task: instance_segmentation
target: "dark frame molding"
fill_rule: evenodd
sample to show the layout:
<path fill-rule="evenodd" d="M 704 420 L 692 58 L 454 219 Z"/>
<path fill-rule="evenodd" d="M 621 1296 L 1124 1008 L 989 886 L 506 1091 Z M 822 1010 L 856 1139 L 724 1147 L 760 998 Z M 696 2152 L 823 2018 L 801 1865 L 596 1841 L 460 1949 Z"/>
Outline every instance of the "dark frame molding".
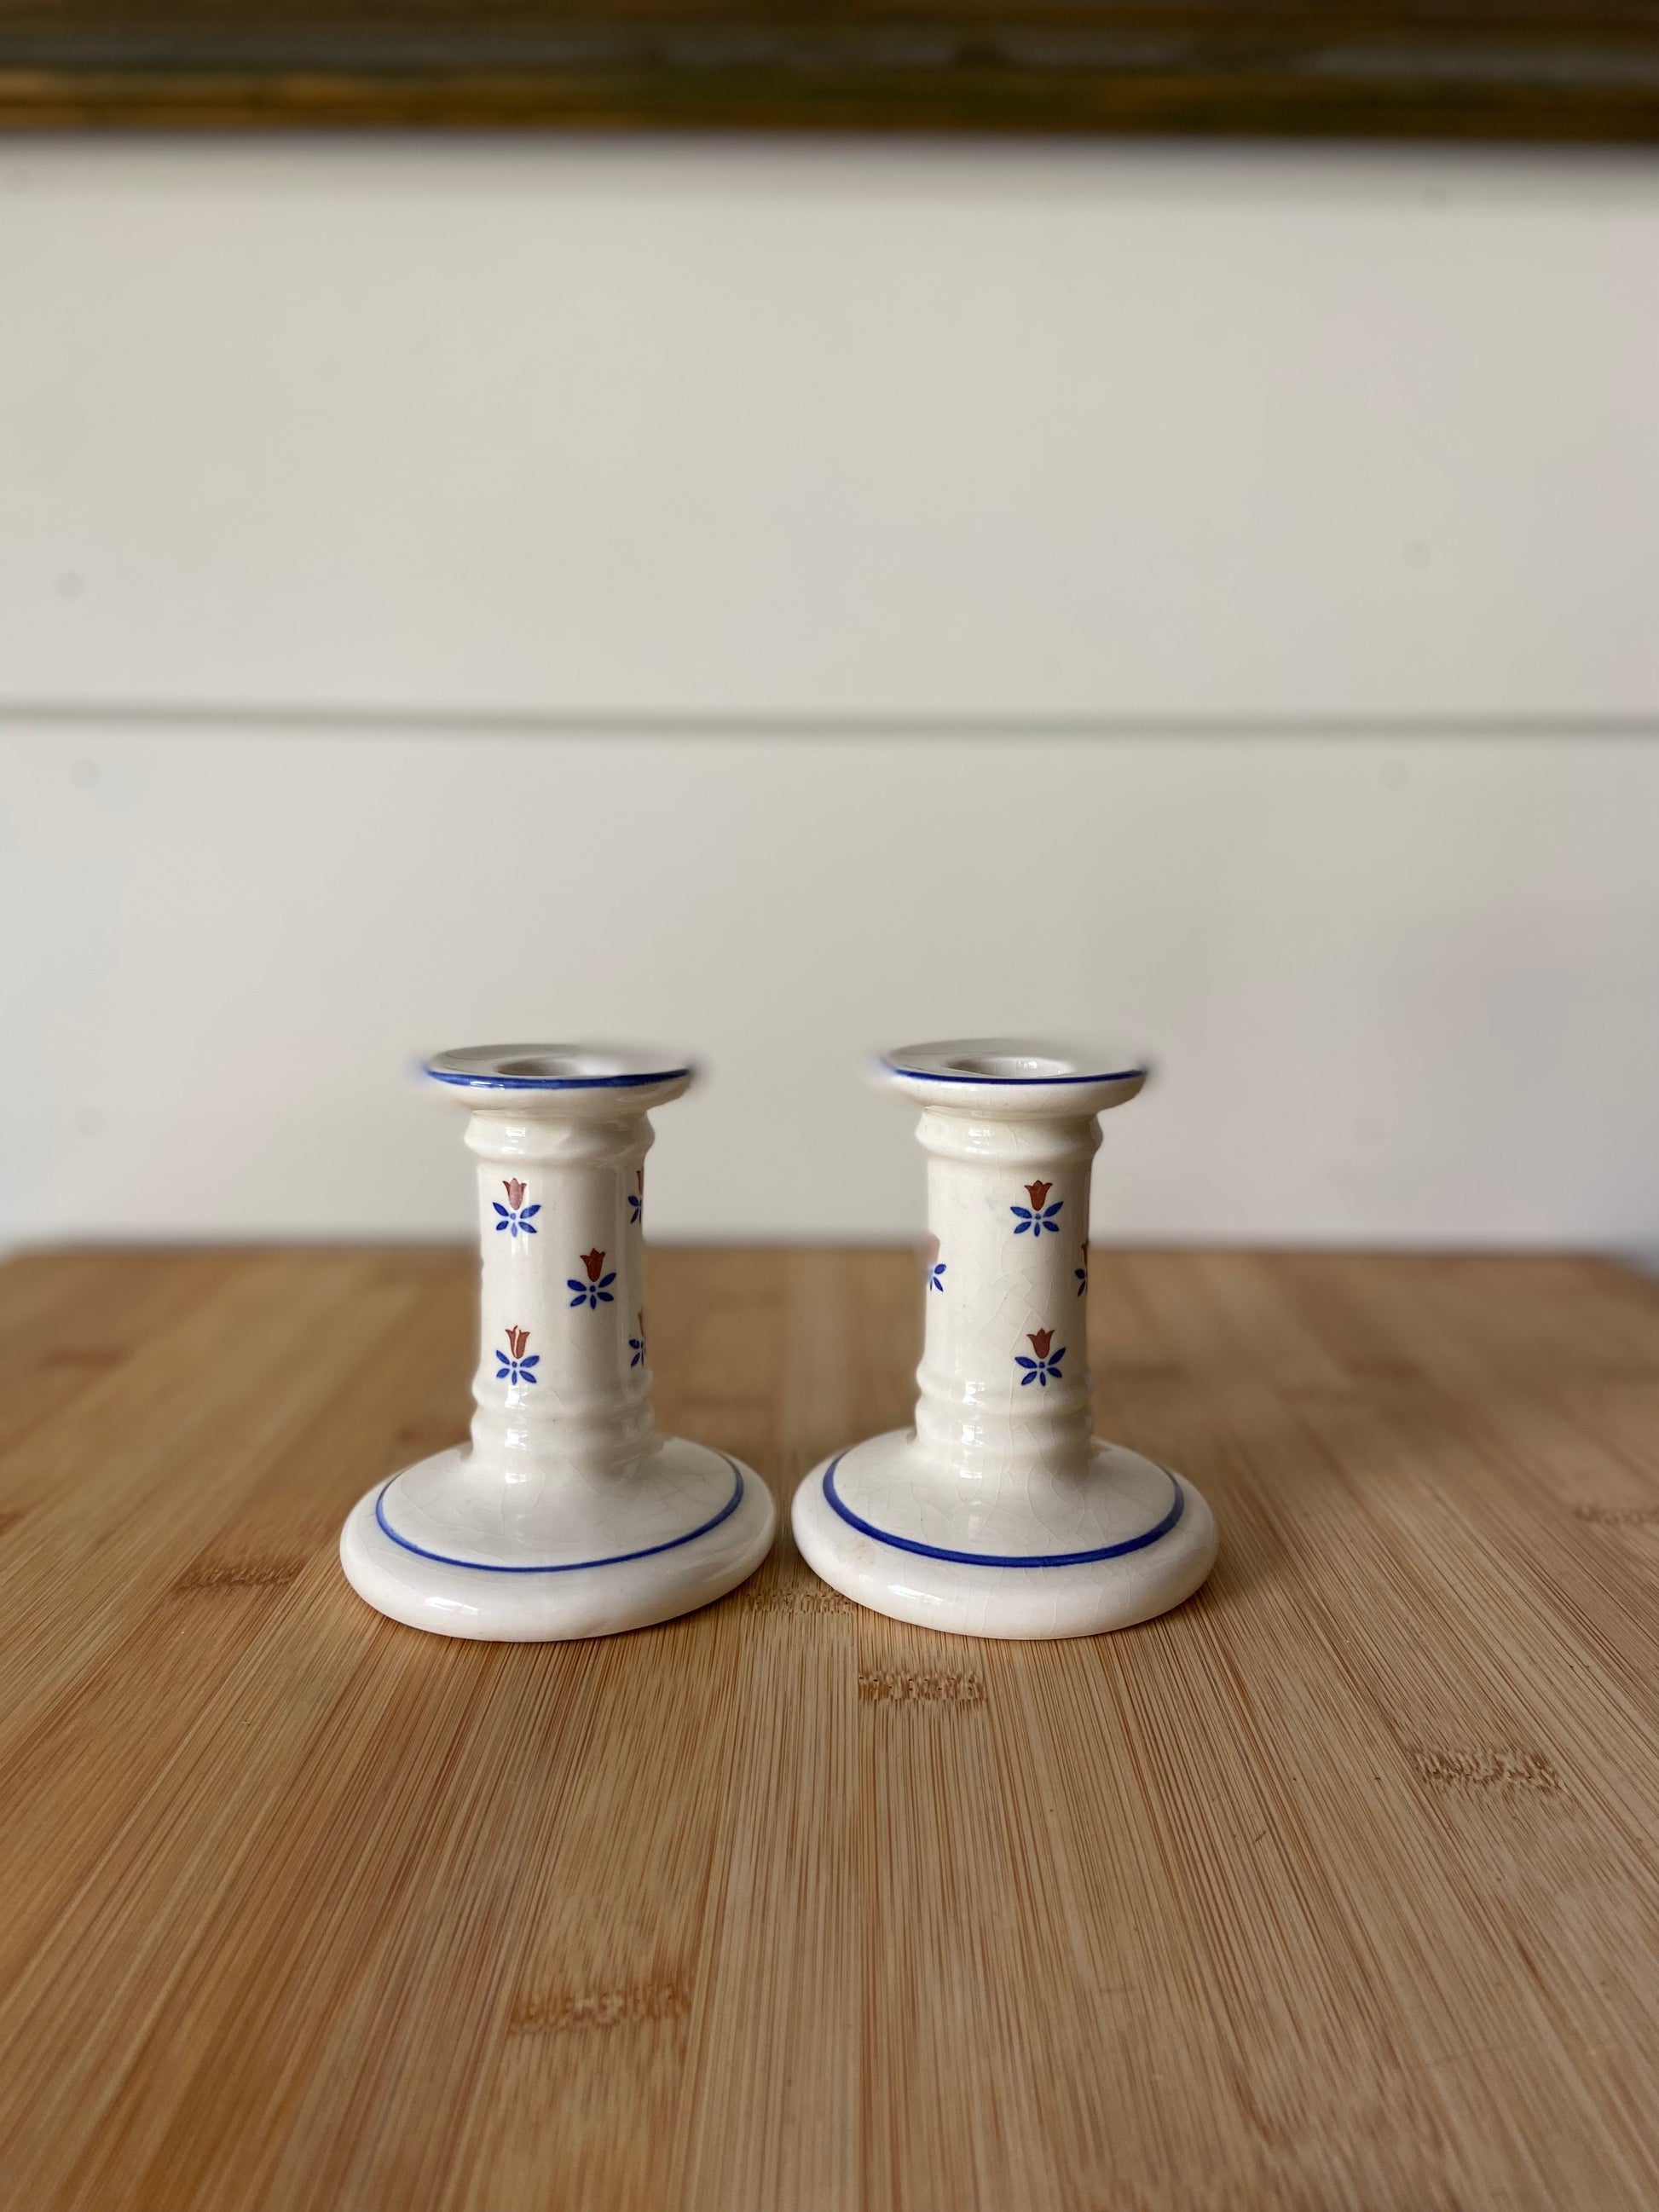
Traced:
<path fill-rule="evenodd" d="M 1425 137 L 1624 142 L 1659 139 L 1659 0 L 1440 4 L 1194 5 L 1185 0 L 1040 0 L 966 7 L 939 0 L 898 9 L 838 3 L 817 15 L 764 4 L 586 0 L 576 9 L 539 0 L 381 0 L 331 11 L 321 0 L 168 0 L 138 18 L 123 0 L 0 0 L 0 123 L 7 126 L 556 126 L 591 129 L 761 129 Z"/>

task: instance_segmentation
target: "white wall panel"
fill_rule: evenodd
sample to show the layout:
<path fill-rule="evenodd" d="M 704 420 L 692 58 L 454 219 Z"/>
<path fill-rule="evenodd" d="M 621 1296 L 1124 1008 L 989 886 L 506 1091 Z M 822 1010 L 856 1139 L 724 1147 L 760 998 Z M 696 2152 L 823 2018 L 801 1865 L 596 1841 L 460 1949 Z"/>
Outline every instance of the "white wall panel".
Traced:
<path fill-rule="evenodd" d="M 866 1046 L 931 1030 L 1091 1025 L 1147 1038 L 1166 1066 L 1156 1092 L 1112 1123 L 1100 1228 L 1122 1237 L 1659 1243 L 1659 158 L 1378 149 L 356 139 L 14 141 L 0 155 L 0 958 L 9 1070 L 0 1099 L 0 1236 L 428 1233 L 466 1218 L 455 1129 L 400 1078 L 419 1047 L 546 1030 L 682 1036 L 710 1056 L 709 1087 L 666 1119 L 653 1195 L 659 1233 L 857 1237 L 914 1227 L 921 1188 L 903 1116 L 856 1083 Z"/>
<path fill-rule="evenodd" d="M 907 1111 L 861 1087 L 858 1063 L 868 1045 L 975 1030 L 1080 1028 L 1147 1039 L 1164 1064 L 1158 1087 L 1109 1121 L 1097 1210 L 1100 1234 L 1127 1237 L 1659 1244 L 1659 748 L 1604 739 L 901 739 L 299 736 L 234 730 L 133 732 L 95 726 L 0 732 L 0 957 L 9 1067 L 0 1091 L 0 1224 L 12 1237 L 461 1233 L 470 1202 L 456 1115 L 416 1095 L 403 1072 L 421 1047 L 586 1031 L 686 1039 L 712 1064 L 707 1089 L 663 1115 L 652 1188 L 658 1235 L 873 1237 L 919 1225 L 922 1182 Z"/>
<path fill-rule="evenodd" d="M 696 715 L 1655 715 L 1659 705 L 1659 163 L 1651 157 L 1294 149 L 312 140 L 13 141 L 0 159 L 0 700 Z"/>

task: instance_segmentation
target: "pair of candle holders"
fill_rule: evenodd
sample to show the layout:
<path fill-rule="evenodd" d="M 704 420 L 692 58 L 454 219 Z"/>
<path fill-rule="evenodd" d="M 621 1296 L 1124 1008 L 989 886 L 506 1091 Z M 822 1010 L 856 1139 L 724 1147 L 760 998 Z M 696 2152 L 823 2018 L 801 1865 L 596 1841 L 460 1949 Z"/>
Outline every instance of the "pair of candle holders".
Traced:
<path fill-rule="evenodd" d="M 514 1046 L 443 1053 L 425 1071 L 471 1108 L 466 1141 L 477 1163 L 483 1340 L 470 1441 L 409 1467 L 361 1498 L 341 1534 L 344 1573 L 368 1604 L 400 1622 L 448 1636 L 513 1642 L 588 1638 L 659 1623 L 718 1599 L 751 1574 L 771 1548 L 776 1516 L 767 1486 L 730 1453 L 654 1431 L 642 1290 L 643 1167 L 653 1110 L 685 1091 L 693 1071 L 668 1055 L 557 1046 Z M 795 1492 L 792 1523 L 800 1553 L 820 1577 L 860 1605 L 926 1627 L 980 1637 L 1041 1638 L 1089 1635 L 1152 1618 L 1190 1595 L 1212 1565 L 1216 1528 L 1201 1494 L 1161 1463 L 1093 1437 L 1086 1336 L 1090 1175 L 1101 1113 L 1136 1096 L 1147 1071 L 1117 1057 L 1002 1039 L 936 1042 L 888 1053 L 880 1066 L 893 1088 L 918 1103 L 929 1180 L 925 1340 L 915 1427 L 854 1443 L 811 1471 Z"/>

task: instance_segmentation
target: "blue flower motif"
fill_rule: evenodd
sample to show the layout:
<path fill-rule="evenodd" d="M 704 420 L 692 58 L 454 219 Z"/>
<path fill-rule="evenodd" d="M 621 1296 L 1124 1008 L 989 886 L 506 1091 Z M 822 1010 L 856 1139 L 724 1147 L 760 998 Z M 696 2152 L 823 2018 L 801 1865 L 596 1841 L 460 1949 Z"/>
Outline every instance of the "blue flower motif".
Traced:
<path fill-rule="evenodd" d="M 1016 1364 L 1024 1370 L 1020 1378 L 1022 1388 L 1035 1382 L 1045 1389 L 1049 1380 L 1061 1382 L 1060 1363 L 1065 1355 L 1066 1346 L 1051 1351 L 1054 1332 L 1045 1329 L 1028 1335 L 1036 1358 L 1016 1354 Z"/>
<path fill-rule="evenodd" d="M 643 1363 L 646 1354 L 646 1346 L 644 1337 L 629 1337 L 628 1341 L 631 1354 L 629 1369 L 640 1366 Z"/>
<path fill-rule="evenodd" d="M 1016 1218 L 1015 1236 L 1030 1232 L 1039 1239 L 1045 1230 L 1059 1235 L 1057 1217 L 1062 1207 L 1064 1200 L 1045 1203 L 1053 1185 L 1048 1182 L 1038 1181 L 1025 1187 L 1030 1203 L 1030 1206 L 1011 1206 L 1011 1211 Z"/>
<path fill-rule="evenodd" d="M 927 1279 L 927 1290 L 943 1292 L 945 1286 L 942 1279 L 946 1271 L 946 1263 L 938 1261 L 929 1268 Z"/>
<path fill-rule="evenodd" d="M 506 1331 L 507 1349 L 495 1347 L 498 1365 L 495 1379 L 507 1381 L 514 1386 L 536 1383 L 538 1379 L 533 1370 L 539 1362 L 540 1355 L 526 1353 L 529 1332 L 520 1328 L 512 1328 Z"/>
<path fill-rule="evenodd" d="M 642 1193 L 631 1192 L 627 1194 L 629 1225 L 639 1225 L 642 1217 Z"/>
<path fill-rule="evenodd" d="M 498 1218 L 495 1224 L 497 1232 L 506 1231 L 515 1240 L 520 1234 L 532 1235 L 537 1234 L 532 1218 L 542 1210 L 539 1202 L 527 1206 L 523 1205 L 526 1186 L 520 1179 L 512 1177 L 502 1183 L 508 1202 L 505 1206 L 499 1201 L 493 1201 L 494 1210 Z"/>
<path fill-rule="evenodd" d="M 601 1273 L 605 1254 L 596 1249 L 580 1256 L 585 1270 L 586 1279 L 572 1278 L 567 1279 L 567 1288 L 575 1294 L 569 1301 L 571 1310 L 584 1306 L 595 1310 L 599 1304 L 614 1302 L 610 1286 L 616 1281 L 616 1271 Z"/>
<path fill-rule="evenodd" d="M 497 1201 L 493 1203 L 495 1213 L 499 1217 L 495 1225 L 497 1232 L 506 1231 L 515 1239 L 520 1234 L 532 1236 L 538 1233 L 532 1218 L 541 1211 L 539 1203 L 513 1211 Z"/>

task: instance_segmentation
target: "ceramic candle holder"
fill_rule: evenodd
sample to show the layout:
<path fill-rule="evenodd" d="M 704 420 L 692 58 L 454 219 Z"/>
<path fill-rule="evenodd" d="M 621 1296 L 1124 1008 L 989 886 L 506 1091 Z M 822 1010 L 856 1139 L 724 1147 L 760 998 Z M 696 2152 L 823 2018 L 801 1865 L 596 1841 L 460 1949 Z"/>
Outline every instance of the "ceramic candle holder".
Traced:
<path fill-rule="evenodd" d="M 1100 1113 L 1135 1096 L 1146 1069 L 1108 1054 L 1078 1054 L 1006 1039 L 926 1044 L 885 1055 L 886 1079 L 922 1108 L 919 1139 L 927 1155 L 930 1254 L 924 1297 L 926 1328 L 915 1430 L 880 1436 L 835 1455 L 808 1475 L 794 1496 L 792 1522 L 801 1553 L 822 1578 L 864 1607 L 925 1626 L 980 1636 L 1034 1639 L 1084 1635 L 1139 1622 L 1179 1603 L 1200 1584 L 1215 1558 L 1216 1530 L 1206 1502 L 1192 1485 L 1151 1459 L 1093 1437 L 1086 1336 L 1090 1177 Z"/>
<path fill-rule="evenodd" d="M 495 1640 L 562 1639 L 610 1633 L 666 1620 L 714 1600 L 750 1575 L 770 1547 L 775 1514 L 768 1487 L 731 1455 L 653 1431 L 642 1292 L 643 1160 L 653 1138 L 647 1115 L 687 1089 L 692 1072 L 670 1056 L 550 1046 L 516 1046 L 445 1053 L 428 1063 L 427 1073 L 471 1110 L 465 1140 L 477 1164 L 482 1326 L 471 1442 L 421 1461 L 364 1496 L 343 1529 L 340 1554 L 348 1579 L 374 1607 L 408 1625 L 453 1636 Z"/>

